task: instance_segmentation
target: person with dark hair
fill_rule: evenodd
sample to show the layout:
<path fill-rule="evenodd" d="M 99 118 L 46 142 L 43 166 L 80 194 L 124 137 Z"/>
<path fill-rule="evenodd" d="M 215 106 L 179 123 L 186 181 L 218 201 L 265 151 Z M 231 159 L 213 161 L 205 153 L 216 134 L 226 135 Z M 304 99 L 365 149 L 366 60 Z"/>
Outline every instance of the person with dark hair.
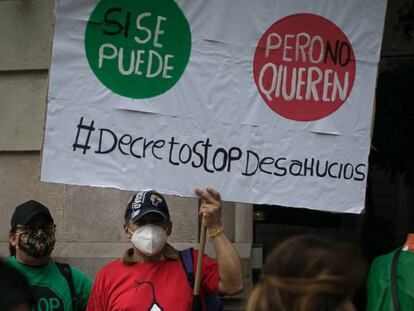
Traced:
<path fill-rule="evenodd" d="M 0 258 L 0 311 L 30 311 L 33 305 L 34 301 L 33 295 L 28 283 L 27 279 L 19 272 L 4 261 Z"/>
<path fill-rule="evenodd" d="M 110 263 L 99 271 L 92 288 L 87 310 L 92 311 L 130 310 L 145 311 L 188 311 L 192 310 L 192 287 L 184 262 L 183 253 L 176 250 L 166 241 L 172 230 L 172 224 L 166 200 L 160 193 L 151 190 L 139 192 L 130 199 L 126 208 L 124 229 L 126 237 L 130 240 L 132 247 L 127 250 L 121 258 Z M 224 233 L 221 221 L 221 201 L 219 193 L 210 187 L 205 190 L 197 189 L 196 192 L 202 201 L 200 211 L 217 255 L 217 261 L 205 256 L 202 259 L 201 297 L 205 298 L 207 294 L 217 295 L 236 294 L 243 290 L 243 279 L 240 259 L 236 251 Z M 189 256 L 193 259 L 193 263 L 197 262 L 198 252 L 190 249 Z"/>
<path fill-rule="evenodd" d="M 42 204 L 36 201 L 30 200 L 17 206 L 12 216 L 11 222 L 10 241 L 9 247 L 11 255 L 8 260 L 8 263 L 24 275 L 27 279 L 33 292 L 35 300 L 33 311 L 49 310 L 60 311 L 85 310 L 89 295 L 92 282 L 87 276 L 75 268 L 71 267 L 67 264 L 56 262 L 51 259 L 51 254 L 54 248 L 55 242 L 55 225 L 49 209 Z"/>
<path fill-rule="evenodd" d="M 366 275 L 366 266 L 359 251 L 355 247 L 337 245 L 321 238 L 310 236 L 299 236 L 288 239 L 271 252 L 264 265 L 262 278 L 253 290 L 247 302 L 247 311 L 350 311 L 355 310 L 352 300 L 354 293 L 362 284 Z"/>

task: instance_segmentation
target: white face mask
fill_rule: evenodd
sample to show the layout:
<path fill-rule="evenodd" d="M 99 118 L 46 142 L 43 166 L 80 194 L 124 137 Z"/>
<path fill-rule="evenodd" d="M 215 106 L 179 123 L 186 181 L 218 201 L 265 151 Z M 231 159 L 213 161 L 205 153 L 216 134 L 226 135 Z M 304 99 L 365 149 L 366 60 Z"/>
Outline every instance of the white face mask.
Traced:
<path fill-rule="evenodd" d="M 163 248 L 167 240 L 167 236 L 166 231 L 161 227 L 156 225 L 148 224 L 137 229 L 133 232 L 130 230 L 132 234 L 131 243 L 140 251 L 147 256 L 151 256 L 155 255 L 160 252 Z"/>

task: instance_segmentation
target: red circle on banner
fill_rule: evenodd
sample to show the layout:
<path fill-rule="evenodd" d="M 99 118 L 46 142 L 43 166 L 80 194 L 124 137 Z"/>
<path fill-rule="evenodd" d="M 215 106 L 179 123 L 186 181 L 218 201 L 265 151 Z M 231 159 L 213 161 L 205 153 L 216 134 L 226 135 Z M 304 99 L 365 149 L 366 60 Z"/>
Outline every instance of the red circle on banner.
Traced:
<path fill-rule="evenodd" d="M 325 18 L 314 14 L 294 14 L 286 17 L 274 23 L 262 36 L 257 45 L 254 57 L 253 70 L 255 82 L 260 94 L 268 106 L 276 113 L 288 119 L 299 121 L 314 121 L 328 116 L 341 107 L 348 97 L 354 85 L 356 66 L 354 51 L 348 39 L 341 29 L 332 22 Z"/>

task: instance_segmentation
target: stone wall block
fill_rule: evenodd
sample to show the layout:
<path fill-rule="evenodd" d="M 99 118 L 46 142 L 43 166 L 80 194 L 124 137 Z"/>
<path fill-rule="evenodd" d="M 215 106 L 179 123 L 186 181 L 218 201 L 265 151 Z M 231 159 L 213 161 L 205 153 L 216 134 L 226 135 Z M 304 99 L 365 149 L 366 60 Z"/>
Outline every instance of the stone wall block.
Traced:
<path fill-rule="evenodd" d="M 39 201 L 49 208 L 57 226 L 57 239 L 62 238 L 63 213 L 64 209 L 64 186 L 59 184 L 47 183 L 40 182 L 40 154 L 37 152 L 29 153 L 0 153 L 0 196 L 2 199 L 0 203 L 0 208 L 1 212 L 0 223 L 1 232 L 0 237 L 0 241 L 8 241 L 8 233 L 10 229 L 10 221 L 12 213 L 17 205 L 31 199 Z"/>
<path fill-rule="evenodd" d="M 0 35 L 1 39 L 0 50 L 0 71 L 11 70 L 30 70 L 49 69 L 50 60 L 54 17 L 53 18 L 54 0 L 20 0 L 18 1 L 0 1 Z"/>
<path fill-rule="evenodd" d="M 170 242 L 186 242 L 191 243 L 197 241 L 198 233 L 198 199 L 190 198 L 185 198 L 174 196 L 165 196 L 169 206 L 170 213 L 171 219 L 173 223 L 173 229 L 172 234 L 169 239 Z"/>
<path fill-rule="evenodd" d="M 41 71 L 39 72 L 17 72 L 0 74 L 0 107 L 1 111 L 0 116 L 0 151 L 40 151 L 42 147 L 47 91 L 47 71 Z"/>
<path fill-rule="evenodd" d="M 132 193 L 130 192 L 107 188 L 100 188 L 81 186 L 65 186 L 65 193 L 64 197 L 65 205 L 64 216 L 63 241 L 68 242 L 106 242 L 125 241 L 123 232 L 124 216 L 128 198 Z"/>

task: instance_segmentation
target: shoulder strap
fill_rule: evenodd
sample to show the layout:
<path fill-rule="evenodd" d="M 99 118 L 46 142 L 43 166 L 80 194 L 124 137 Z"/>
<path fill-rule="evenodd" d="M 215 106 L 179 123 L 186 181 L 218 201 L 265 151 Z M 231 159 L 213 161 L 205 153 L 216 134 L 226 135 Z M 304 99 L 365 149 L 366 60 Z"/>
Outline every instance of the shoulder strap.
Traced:
<path fill-rule="evenodd" d="M 187 275 L 187 278 L 190 284 L 191 288 L 194 288 L 195 279 L 194 272 L 193 252 L 193 248 L 189 248 L 179 252 L 180 259 L 185 271 Z M 193 304 L 193 310 L 206 310 L 223 311 L 223 304 L 220 298 L 216 295 L 211 295 L 207 293 L 204 293 L 204 299 L 201 300 L 197 300 L 200 304 Z M 200 299 L 200 296 L 194 296 L 192 297 L 197 297 Z M 200 305 L 201 303 L 205 306 L 202 307 Z"/>
<path fill-rule="evenodd" d="M 77 303 L 78 299 L 74 284 L 73 277 L 70 265 L 66 263 L 55 262 L 56 265 L 61 273 L 65 278 L 68 284 L 70 290 L 72 301 L 72 308 L 73 310 L 77 310 Z"/>
<path fill-rule="evenodd" d="M 187 278 L 192 289 L 194 286 L 194 277 L 193 258 L 193 248 L 189 248 L 178 252 L 179 253 L 180 259 L 185 271 L 187 275 Z"/>
<path fill-rule="evenodd" d="M 398 297 L 397 280 L 397 270 L 398 260 L 400 256 L 401 252 L 401 248 L 394 253 L 392 260 L 391 269 L 391 292 L 393 305 L 394 307 L 394 311 L 399 311 L 400 309 Z"/>

